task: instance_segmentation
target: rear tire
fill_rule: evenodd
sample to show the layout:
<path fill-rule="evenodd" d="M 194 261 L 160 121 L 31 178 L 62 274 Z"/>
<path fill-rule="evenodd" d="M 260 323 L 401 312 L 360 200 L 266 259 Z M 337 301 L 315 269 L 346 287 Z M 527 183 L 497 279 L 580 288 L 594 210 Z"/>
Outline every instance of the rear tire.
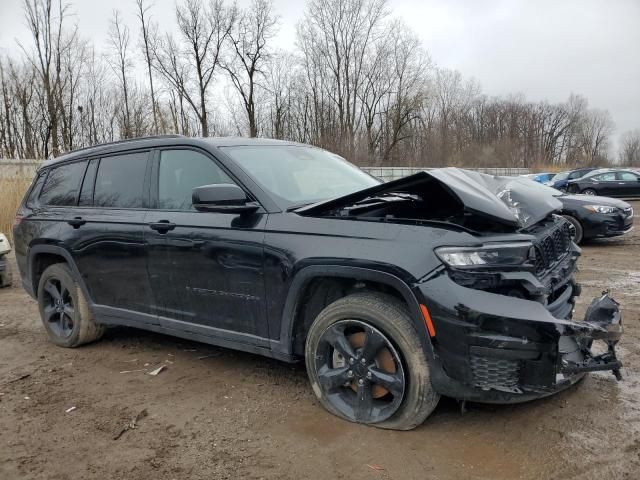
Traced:
<path fill-rule="evenodd" d="M 571 223 L 574 228 L 574 232 L 575 232 L 573 240 L 576 244 L 580 244 L 583 239 L 583 228 L 581 224 L 575 217 L 568 215 L 563 215 L 564 218 Z"/>
<path fill-rule="evenodd" d="M 593 196 L 594 196 L 598 195 L 597 191 L 593 189 L 589 188 L 582 190 L 582 194 Z"/>
<path fill-rule="evenodd" d="M 428 361 L 406 306 L 391 295 L 372 292 L 363 292 L 350 295 L 334 302 L 321 311 L 309 330 L 306 342 L 305 355 L 307 371 L 314 392 L 321 403 L 328 411 L 341 418 L 357 423 L 363 423 L 386 429 L 410 430 L 423 423 L 435 408 L 440 398 L 431 385 Z M 327 334 L 334 340 L 336 335 L 326 333 L 338 329 L 359 328 L 363 326 L 366 337 L 361 349 L 357 350 L 354 368 L 349 367 L 349 358 L 344 357 L 344 366 L 317 367 L 329 353 L 335 358 L 337 350 L 327 343 Z M 386 348 L 397 362 L 391 375 L 402 377 L 402 389 L 389 387 L 383 397 L 374 395 L 381 384 L 377 382 L 377 375 L 371 378 L 364 367 L 359 367 L 359 358 L 366 356 L 369 336 L 376 337 L 383 346 L 369 352 L 382 352 L 367 362 L 374 373 L 383 370 L 378 363 L 379 356 Z M 352 416 L 348 402 L 358 403 L 359 401 L 361 380 L 370 385 L 368 390 L 376 405 L 389 405 L 379 409 L 383 412 L 375 419 L 376 408 L 371 409 L 371 417 L 357 416 L 358 406 L 354 404 Z M 345 369 L 345 382 L 327 387 L 327 379 L 341 368 Z M 346 332 L 341 340 L 346 340 L 346 348 L 350 349 Z"/>
<path fill-rule="evenodd" d="M 69 267 L 65 263 L 53 264 L 44 270 L 39 282 L 37 295 L 41 319 L 51 342 L 59 346 L 70 348 L 76 347 L 99 339 L 104 333 L 106 329 L 103 325 L 96 323 L 91 313 L 85 297 L 79 285 L 75 280 Z"/>

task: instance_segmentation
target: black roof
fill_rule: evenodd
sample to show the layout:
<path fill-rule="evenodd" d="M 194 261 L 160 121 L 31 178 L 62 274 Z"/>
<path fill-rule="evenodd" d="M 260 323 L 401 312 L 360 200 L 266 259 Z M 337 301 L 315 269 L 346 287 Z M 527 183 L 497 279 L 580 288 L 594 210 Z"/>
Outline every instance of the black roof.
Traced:
<path fill-rule="evenodd" d="M 160 146 L 179 146 L 192 145 L 206 148 L 207 146 L 220 147 L 235 146 L 266 145 L 304 145 L 296 142 L 262 138 L 228 137 L 188 137 L 181 135 L 158 135 L 121 140 L 83 148 L 66 153 L 58 157 L 44 161 L 41 167 L 47 167 L 62 162 L 107 153 L 111 153 L 133 149 L 142 148 L 150 148 Z"/>

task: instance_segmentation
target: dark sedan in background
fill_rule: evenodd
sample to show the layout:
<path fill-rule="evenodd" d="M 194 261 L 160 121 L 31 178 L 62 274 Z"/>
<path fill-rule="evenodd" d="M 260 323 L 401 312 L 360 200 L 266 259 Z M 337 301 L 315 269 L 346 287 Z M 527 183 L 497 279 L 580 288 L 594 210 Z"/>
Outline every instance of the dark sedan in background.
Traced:
<path fill-rule="evenodd" d="M 570 180 L 567 185 L 567 193 L 580 193 L 593 196 L 598 195 L 613 197 L 640 197 L 640 174 L 632 170 L 612 169 L 600 169 L 591 172 L 581 178 L 574 180 Z"/>
<path fill-rule="evenodd" d="M 606 197 L 566 194 L 556 189 L 552 189 L 555 197 L 562 202 L 562 209 L 561 214 L 574 226 L 574 241 L 578 244 L 584 240 L 601 237 L 611 237 L 625 234 L 633 229 L 633 209 L 630 204 L 621 200 Z"/>
<path fill-rule="evenodd" d="M 589 167 L 587 168 L 582 168 L 558 173 L 551 179 L 544 184 L 551 187 L 552 187 L 561 191 L 566 191 L 568 183 L 572 180 L 578 179 L 591 172 L 597 169 Z"/>

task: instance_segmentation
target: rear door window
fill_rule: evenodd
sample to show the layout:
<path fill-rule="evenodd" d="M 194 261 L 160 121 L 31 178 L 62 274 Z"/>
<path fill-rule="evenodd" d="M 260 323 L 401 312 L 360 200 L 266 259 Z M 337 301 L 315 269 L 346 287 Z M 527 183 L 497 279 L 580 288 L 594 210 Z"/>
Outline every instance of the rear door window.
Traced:
<path fill-rule="evenodd" d="M 593 179 L 597 181 L 615 181 L 616 177 L 615 173 L 611 172 L 612 173 L 606 173 L 594 176 Z"/>
<path fill-rule="evenodd" d="M 618 179 L 624 181 L 636 181 L 638 180 L 638 176 L 630 172 L 618 172 Z"/>
<path fill-rule="evenodd" d="M 40 203 L 44 205 L 63 206 L 71 206 L 77 204 L 80 185 L 87 165 L 87 161 L 82 161 L 63 165 L 51 169 L 43 186 L 41 192 L 39 199 Z"/>
<path fill-rule="evenodd" d="M 99 207 L 124 208 L 146 208 L 148 204 L 144 186 L 147 166 L 148 152 L 138 152 L 101 158 L 96 176 L 93 205 Z"/>

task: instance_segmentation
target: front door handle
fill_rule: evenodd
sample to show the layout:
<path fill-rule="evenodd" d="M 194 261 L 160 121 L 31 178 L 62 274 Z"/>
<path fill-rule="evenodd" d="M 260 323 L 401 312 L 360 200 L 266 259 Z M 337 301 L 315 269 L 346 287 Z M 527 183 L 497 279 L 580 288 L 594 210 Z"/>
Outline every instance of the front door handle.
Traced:
<path fill-rule="evenodd" d="M 81 217 L 74 217 L 73 219 L 67 220 L 67 223 L 76 229 L 85 224 L 86 224 L 86 220 L 85 220 Z"/>
<path fill-rule="evenodd" d="M 167 220 L 161 220 L 161 221 L 149 223 L 149 227 L 153 230 L 154 230 L 160 233 L 165 233 L 171 230 L 175 229 L 176 225 L 175 223 L 170 222 Z"/>

